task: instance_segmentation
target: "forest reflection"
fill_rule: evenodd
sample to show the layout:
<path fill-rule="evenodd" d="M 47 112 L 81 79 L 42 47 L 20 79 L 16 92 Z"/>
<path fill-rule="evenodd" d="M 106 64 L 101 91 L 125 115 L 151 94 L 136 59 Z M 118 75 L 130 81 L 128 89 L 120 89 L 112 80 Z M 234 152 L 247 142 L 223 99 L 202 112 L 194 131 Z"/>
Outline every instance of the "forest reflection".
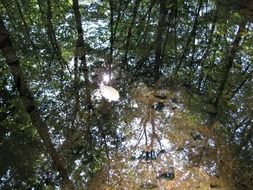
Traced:
<path fill-rule="evenodd" d="M 191 0 L 187 1 L 167 0 L 99 0 L 43 1 L 2 0 L 0 4 L 0 48 L 1 52 L 0 79 L 0 189 L 12 190 L 27 189 L 49 190 L 53 189 L 72 190 L 133 190 L 144 189 L 171 190 L 198 189 L 249 190 L 253 189 L 253 60 L 253 27 L 252 20 L 253 0 Z"/>

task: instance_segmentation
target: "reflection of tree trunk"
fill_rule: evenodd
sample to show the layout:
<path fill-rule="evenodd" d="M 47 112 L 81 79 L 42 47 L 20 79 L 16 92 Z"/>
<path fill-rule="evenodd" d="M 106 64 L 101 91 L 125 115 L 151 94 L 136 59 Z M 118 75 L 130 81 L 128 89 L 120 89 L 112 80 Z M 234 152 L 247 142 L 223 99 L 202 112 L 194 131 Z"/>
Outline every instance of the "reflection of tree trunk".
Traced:
<path fill-rule="evenodd" d="M 150 120 L 152 128 L 151 142 L 150 143 L 151 150 L 153 150 L 154 146 L 154 142 L 155 138 L 159 139 L 157 137 L 155 123 L 155 110 L 151 108 L 151 105 L 149 109 L 150 109 Z"/>
<path fill-rule="evenodd" d="M 15 82 L 15 84 L 19 93 L 25 109 L 29 115 L 33 124 L 36 128 L 48 152 L 52 159 L 54 164 L 58 170 L 62 179 L 64 189 L 68 189 L 72 190 L 74 187 L 71 181 L 68 176 L 68 173 L 64 166 L 64 164 L 54 146 L 51 140 L 46 123 L 42 119 L 36 105 L 33 97 L 24 78 L 24 75 L 15 51 L 12 46 L 9 34 L 6 30 L 4 24 L 2 20 L 0 20 L 0 47 L 8 65 Z"/>
<path fill-rule="evenodd" d="M 245 29 L 245 23 L 241 23 L 238 30 L 234 41 L 230 50 L 230 51 L 226 57 L 226 59 L 224 62 L 225 65 L 224 65 L 222 78 L 220 82 L 220 86 L 218 86 L 217 93 L 212 104 L 214 107 L 216 111 L 208 116 L 211 116 L 209 117 L 208 126 L 210 127 L 214 126 L 213 125 L 216 121 L 217 113 L 218 113 L 217 111 L 223 95 L 225 88 L 227 84 L 230 71 L 233 65 L 236 54 L 239 48 L 240 43 L 242 39 L 242 34 Z"/>
<path fill-rule="evenodd" d="M 91 100 L 90 83 L 88 73 L 89 75 L 89 73 L 86 61 L 86 56 L 85 45 L 83 37 L 83 31 L 81 21 L 81 13 L 80 15 L 78 0 L 73 0 L 73 8 L 75 17 L 76 27 L 78 34 L 78 38 L 76 42 L 76 48 L 75 53 L 77 57 L 81 60 L 81 68 L 82 66 L 85 81 L 86 95 L 86 105 L 88 110 L 92 107 Z"/>
<path fill-rule="evenodd" d="M 208 40 L 208 41 L 205 52 L 202 57 L 199 64 L 201 68 L 200 77 L 199 75 L 198 84 L 198 90 L 201 91 L 201 84 L 205 76 L 203 66 L 205 61 L 210 54 L 210 48 L 213 41 L 213 37 L 215 26 L 216 26 L 217 18 L 218 11 L 215 11 L 214 17 L 210 33 Z"/>
<path fill-rule="evenodd" d="M 247 146 L 247 145 L 252 138 L 253 136 L 253 121 L 252 123 L 251 119 L 250 117 L 245 125 L 244 129 L 241 135 L 241 141 L 238 148 L 237 149 L 235 155 L 235 157 L 238 156 L 238 155 L 241 151 L 243 148 L 243 147 Z"/>
<path fill-rule="evenodd" d="M 242 74 L 241 76 L 240 74 L 240 79 L 238 79 L 238 82 L 241 78 L 242 79 L 240 83 L 237 86 L 231 93 L 232 94 L 230 94 L 228 99 L 231 100 L 243 87 L 248 80 L 252 79 L 253 69 L 250 71 L 249 71 L 251 64 L 249 64 Z"/>
<path fill-rule="evenodd" d="M 80 97 L 79 93 L 80 87 L 80 81 L 79 83 L 80 77 L 79 71 L 78 58 L 76 57 L 74 57 L 74 80 L 73 84 L 74 92 L 75 101 L 73 109 L 72 128 L 74 126 L 76 119 L 77 116 L 80 110 Z"/>
<path fill-rule="evenodd" d="M 115 37 L 113 27 L 114 29 L 114 5 L 112 0 L 109 0 L 110 10 L 110 47 L 109 60 L 107 60 L 108 69 L 109 75 L 109 83 L 111 80 L 111 68 L 113 60 L 113 55 L 114 41 Z"/>
<path fill-rule="evenodd" d="M 48 38 L 52 48 L 52 50 L 55 54 L 56 55 L 61 67 L 62 67 L 62 72 L 64 72 L 64 67 L 66 66 L 70 73 L 70 69 L 68 67 L 67 63 L 64 59 L 61 52 L 60 48 L 57 41 L 55 33 L 52 22 L 52 13 L 51 0 L 46 0 L 47 6 L 47 10 L 45 14 L 41 6 L 44 6 L 40 0 L 38 0 L 38 2 L 39 8 L 43 19 L 43 15 L 46 15 L 46 21 L 45 19 L 46 25 L 46 29 Z M 62 74 L 63 76 L 63 73 Z"/>
<path fill-rule="evenodd" d="M 124 68 L 128 70 L 128 64 L 127 60 L 129 48 L 131 40 L 132 34 L 132 30 L 136 21 L 137 13 L 141 0 L 136 0 L 135 3 L 132 17 L 129 28 L 128 29 L 126 44 L 125 49 L 125 53 L 123 59 Z"/>
<path fill-rule="evenodd" d="M 156 37 L 155 42 L 155 57 L 154 74 L 154 83 L 155 83 L 159 80 L 160 76 L 160 71 L 162 63 L 162 43 L 164 38 L 164 34 L 166 25 L 166 19 L 168 12 L 168 8 L 166 7 L 168 2 L 167 0 L 160 0 L 160 11 L 158 25 Z"/>
<path fill-rule="evenodd" d="M 115 24 L 113 31 L 114 36 L 115 38 L 118 29 L 118 25 L 121 19 L 121 17 L 123 13 L 122 9 L 123 10 L 127 9 L 126 8 L 125 9 L 123 5 L 125 4 L 126 7 L 128 4 L 127 0 L 126 2 L 120 1 L 117 8 L 117 13 L 116 20 L 114 26 Z"/>
<path fill-rule="evenodd" d="M 147 149 L 148 146 L 148 140 L 146 126 L 147 128 L 147 119 L 146 118 L 142 120 L 141 123 L 143 127 L 144 134 L 145 140 L 145 145 Z M 143 124 L 143 122 L 144 122 L 144 123 Z"/>
<path fill-rule="evenodd" d="M 242 33 L 245 29 L 245 23 L 241 24 L 238 30 L 234 41 L 232 45 L 232 47 L 226 58 L 225 63 L 224 70 L 220 85 L 218 88 L 217 93 L 217 95 L 215 99 L 214 104 L 217 108 L 221 100 L 222 96 L 224 92 L 225 87 L 228 81 L 229 74 L 234 62 L 235 55 L 239 48 L 239 45 L 242 39 Z"/>
<path fill-rule="evenodd" d="M 18 0 L 15 0 L 15 2 L 17 9 L 19 15 L 22 21 L 25 34 L 26 34 L 26 38 L 29 42 L 31 46 L 34 50 L 37 50 L 38 49 L 30 37 L 30 34 L 32 33 L 30 33 L 28 25 L 26 21 L 22 12 L 20 4 Z"/>
<path fill-rule="evenodd" d="M 86 53 L 84 40 L 83 35 L 84 34 L 82 26 L 81 17 L 81 13 L 80 13 L 78 0 L 73 0 L 73 8 L 75 20 L 76 28 L 77 29 L 78 37 L 76 43 L 75 52 L 75 56 L 79 58 L 81 62 L 81 66 L 83 73 L 85 82 L 86 98 L 85 103 L 86 101 L 86 106 L 88 113 L 88 119 L 87 123 L 86 132 L 88 136 L 89 144 L 90 147 L 88 148 L 92 148 L 92 137 L 90 123 L 91 115 L 91 111 L 93 107 L 92 104 L 91 97 L 91 93 L 89 77 L 89 72 L 88 67 L 86 61 Z"/>
<path fill-rule="evenodd" d="M 135 44 L 143 44 L 140 46 L 145 47 L 146 47 L 147 44 L 148 46 L 147 41 L 150 39 L 147 36 L 149 30 L 148 30 L 150 26 L 151 15 L 152 9 L 153 9 L 156 2 L 153 0 L 149 2 L 151 3 L 150 4 L 148 8 L 147 7 L 147 11 L 140 20 L 139 23 L 139 30 L 137 30 L 136 36 L 138 36 L 137 40 L 136 41 L 137 43 Z"/>
<path fill-rule="evenodd" d="M 49 0 L 45 1 L 47 2 L 47 26 L 48 36 L 50 40 L 50 42 L 59 60 L 62 65 L 62 68 L 65 64 L 67 67 L 67 64 L 63 57 L 62 56 L 60 48 L 57 42 L 56 36 L 53 28 L 52 19 L 52 18 L 51 1 Z"/>
<path fill-rule="evenodd" d="M 145 142 L 146 150 L 151 151 L 154 149 L 154 144 L 156 138 L 159 144 L 161 150 L 162 148 L 161 143 L 156 132 L 155 119 L 155 111 L 152 107 L 154 103 L 152 100 L 150 100 L 147 107 L 146 116 L 141 120 L 141 124 L 143 127 L 144 134 L 145 140 Z M 152 134 L 148 135 L 147 130 L 147 123 L 150 122 L 152 128 L 151 129 L 151 133 Z M 150 144 L 149 141 L 148 136 L 150 136 Z"/>
<path fill-rule="evenodd" d="M 189 50 L 189 46 L 193 38 L 194 40 L 196 33 L 198 25 L 199 13 L 202 7 L 203 1 L 201 0 L 199 0 L 199 3 L 197 11 L 195 17 L 193 27 L 188 38 L 187 39 L 184 50 L 183 51 L 183 52 L 178 64 L 175 69 L 175 78 L 179 70 L 180 69 L 184 59 L 185 59 L 186 55 Z M 194 41 L 193 43 L 195 43 Z"/>

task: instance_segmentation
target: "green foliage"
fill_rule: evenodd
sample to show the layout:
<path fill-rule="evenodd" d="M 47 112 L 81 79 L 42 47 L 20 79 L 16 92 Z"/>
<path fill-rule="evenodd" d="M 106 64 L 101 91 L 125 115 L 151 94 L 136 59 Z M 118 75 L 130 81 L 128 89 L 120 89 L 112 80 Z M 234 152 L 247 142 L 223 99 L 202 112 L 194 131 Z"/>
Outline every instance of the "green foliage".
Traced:
<path fill-rule="evenodd" d="M 131 131 L 133 123 L 146 117 L 149 106 L 153 106 L 155 112 L 163 122 L 169 122 L 169 116 L 163 116 L 174 97 L 165 98 L 162 102 L 157 101 L 152 94 L 161 89 L 169 91 L 177 89 L 182 95 L 182 116 L 184 121 L 177 124 L 185 127 L 182 139 L 174 138 L 183 146 L 185 134 L 189 135 L 191 131 L 209 128 L 218 135 L 217 139 L 223 139 L 226 144 L 243 150 L 235 161 L 237 169 L 232 175 L 240 175 L 249 185 L 252 177 L 248 169 L 244 176 L 240 171 L 246 168 L 246 164 L 252 169 L 252 152 L 252 73 L 252 42 L 253 38 L 252 13 L 252 3 L 248 1 L 202 0 L 196 1 L 166 1 L 165 8 L 168 12 L 163 22 L 165 32 L 158 33 L 162 1 L 115 0 L 111 1 L 79 1 L 85 47 L 80 48 L 85 55 L 86 68 L 77 55 L 77 34 L 76 23 L 71 1 L 50 0 L 46 1 L 38 0 L 1 0 L 0 13 L 11 36 L 12 41 L 25 73 L 25 77 L 43 119 L 47 125 L 53 142 L 60 156 L 65 161 L 66 166 L 77 189 L 81 189 L 106 167 L 104 163 L 110 162 L 114 153 L 124 148 L 126 137 L 134 137 L 134 131 Z M 37 133 L 21 103 L 20 98 L 3 57 L 0 58 L 0 188 L 13 189 L 27 188 L 48 189 L 58 187 L 60 179 L 55 168 L 50 165 L 51 161 Z M 121 97 L 120 102 L 107 102 L 102 98 L 97 98 L 98 89 L 104 75 L 110 73 L 112 78 L 109 84 L 119 90 Z M 154 83 L 158 67 L 159 80 Z M 130 171 L 129 179 L 134 177 Z M 245 6 L 244 2 L 248 2 L 250 6 Z M 238 33 L 239 26 L 243 31 Z M 174 104 L 172 109 L 177 109 Z M 160 36 L 162 41 L 158 42 Z M 230 151 L 239 152 L 233 149 Z"/>

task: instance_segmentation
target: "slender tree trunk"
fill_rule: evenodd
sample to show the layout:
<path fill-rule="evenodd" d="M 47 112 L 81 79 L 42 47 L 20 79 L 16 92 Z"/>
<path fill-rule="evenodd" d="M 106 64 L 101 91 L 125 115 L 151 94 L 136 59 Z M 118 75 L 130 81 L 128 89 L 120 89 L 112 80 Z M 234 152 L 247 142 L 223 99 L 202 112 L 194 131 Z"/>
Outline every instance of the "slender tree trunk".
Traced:
<path fill-rule="evenodd" d="M 79 93 L 80 89 L 80 76 L 79 69 L 78 58 L 76 57 L 74 57 L 74 79 L 73 83 L 74 93 L 75 101 L 73 111 L 73 117 L 71 127 L 74 127 L 77 116 L 80 110 L 80 97 Z"/>
<path fill-rule="evenodd" d="M 234 154 L 235 157 L 239 155 L 243 148 L 249 143 L 253 136 L 253 122 L 252 122 L 250 117 L 246 123 L 245 122 L 244 130 L 242 131 L 240 144 L 239 145 L 236 149 L 235 153 Z"/>
<path fill-rule="evenodd" d="M 132 36 L 132 32 L 134 25 L 136 21 L 137 13 L 141 0 L 136 0 L 135 3 L 134 7 L 133 12 L 132 18 L 128 29 L 127 38 L 125 47 L 125 51 L 123 59 L 124 68 L 128 71 L 128 61 L 127 63 L 129 49 Z"/>
<path fill-rule="evenodd" d="M 26 38 L 29 42 L 31 46 L 34 50 L 37 50 L 38 49 L 30 37 L 31 33 L 29 30 L 28 24 L 27 23 L 22 12 L 21 7 L 19 1 L 20 0 L 15 0 L 15 2 L 17 9 L 19 15 L 21 19 L 23 24 L 23 28 L 26 35 Z"/>
<path fill-rule="evenodd" d="M 41 18 L 44 23 L 45 21 L 45 26 L 47 34 L 52 50 L 52 51 L 56 56 L 57 60 L 59 63 L 62 69 L 62 77 L 61 75 L 62 79 L 64 74 L 64 69 L 67 68 L 68 72 L 71 73 L 70 69 L 68 66 L 68 64 L 62 55 L 61 49 L 57 41 L 57 40 L 54 28 L 52 21 L 52 18 L 53 14 L 52 9 L 51 0 L 46 0 L 46 5 L 47 9 L 45 12 L 43 9 L 44 5 L 45 6 L 41 0 L 37 0 L 41 14 Z"/>
<path fill-rule="evenodd" d="M 42 119 L 35 103 L 33 95 L 32 95 L 28 86 L 25 80 L 23 72 L 18 58 L 17 58 L 15 50 L 13 49 L 9 33 L 6 29 L 4 23 L 2 19 L 0 19 L 0 48 L 5 58 L 11 73 L 14 79 L 16 86 L 25 109 L 29 115 L 33 124 L 37 130 L 40 137 L 42 139 L 48 153 L 53 161 L 53 163 L 59 172 L 60 176 L 61 176 L 64 189 L 74 190 L 74 186 L 71 180 L 69 179 L 67 170 L 65 169 L 63 160 L 61 159 L 52 142 L 50 136 L 47 125 Z"/>
<path fill-rule="evenodd" d="M 146 48 L 145 47 L 149 44 L 146 42 L 149 42 L 148 33 L 150 24 L 152 9 L 153 9 L 155 5 L 155 1 L 151 1 L 149 7 L 147 11 L 141 20 L 143 20 L 144 24 L 144 27 L 141 27 L 140 32 L 136 35 L 140 37 L 139 38 L 137 41 L 137 45 L 138 44 L 142 43 L 142 47 Z M 141 35 L 139 34 L 143 33 L 143 35 Z M 141 24 L 139 25 L 141 26 Z"/>
<path fill-rule="evenodd" d="M 185 46 L 185 49 L 184 49 L 181 57 L 177 66 L 176 65 L 174 76 L 177 77 L 177 74 L 182 65 L 184 58 L 185 60 L 186 54 L 187 54 L 189 50 L 189 46 L 192 41 L 195 37 L 198 25 L 199 14 L 203 4 L 203 0 L 199 0 L 199 3 L 197 11 L 195 17 L 193 27 L 188 38 L 187 39 Z"/>
<path fill-rule="evenodd" d="M 217 91 L 217 95 L 215 99 L 214 104 L 217 108 L 221 100 L 222 96 L 224 92 L 225 87 L 227 83 L 230 71 L 233 65 L 235 56 L 237 51 L 238 51 L 240 43 L 242 39 L 242 33 L 245 29 L 245 23 L 242 23 L 239 28 L 236 35 L 234 42 L 233 41 L 232 47 L 226 58 L 225 63 L 224 72 L 221 81 L 220 86 L 219 86 Z"/>
<path fill-rule="evenodd" d="M 246 82 L 252 79 L 253 74 L 253 70 L 252 68 L 249 72 L 250 66 L 251 68 L 251 63 L 249 63 L 249 64 L 242 74 L 240 76 L 238 79 L 238 81 L 240 81 L 234 89 L 235 90 L 231 90 L 231 93 L 229 95 L 228 101 L 235 97 L 235 96 L 244 86 Z"/>
<path fill-rule="evenodd" d="M 114 5 L 112 0 L 109 0 L 110 8 L 110 48 L 109 59 L 107 59 L 108 70 L 109 76 L 109 83 L 111 80 L 112 69 L 111 66 L 112 68 L 113 56 L 114 40 L 115 38 L 114 31 L 113 27 L 114 29 Z"/>
<path fill-rule="evenodd" d="M 89 73 L 86 61 L 86 53 L 84 40 L 83 35 L 83 30 L 81 20 L 81 15 L 79 9 L 79 5 L 78 0 L 73 0 L 73 7 L 75 19 L 76 27 L 78 35 L 78 38 L 76 42 L 75 56 L 79 58 L 81 62 L 81 66 L 83 71 L 85 81 L 86 95 L 86 106 L 89 111 L 92 107 L 91 96 L 90 88 Z"/>
<path fill-rule="evenodd" d="M 160 72 L 162 61 L 162 44 L 164 37 L 165 30 L 166 24 L 166 17 L 168 13 L 168 8 L 166 7 L 167 5 L 167 1 L 163 0 L 160 0 L 160 12 L 159 16 L 157 32 L 155 42 L 155 57 L 154 74 L 154 83 L 155 83 L 159 80 L 160 76 Z"/>
<path fill-rule="evenodd" d="M 202 57 L 199 64 L 201 68 L 201 70 L 198 81 L 198 89 L 201 93 L 202 84 L 204 77 L 205 76 L 203 66 L 205 61 L 210 54 L 210 48 L 213 41 L 213 37 L 216 24 L 217 20 L 217 11 L 215 11 L 214 17 L 211 29 L 210 34 L 208 38 L 208 41 L 205 52 Z"/>
<path fill-rule="evenodd" d="M 85 82 L 86 98 L 85 103 L 86 101 L 86 106 L 88 113 L 87 122 L 86 133 L 88 136 L 89 144 L 89 148 L 92 149 L 93 148 L 92 143 L 91 124 L 90 126 L 91 116 L 91 111 L 93 108 L 91 98 L 91 93 L 89 77 L 89 72 L 86 61 L 86 53 L 84 40 L 83 35 L 83 31 L 81 19 L 81 13 L 80 13 L 78 0 L 73 0 L 73 8 L 75 20 L 76 27 L 78 35 L 78 38 L 76 42 L 75 53 L 76 51 L 75 56 L 78 57 L 81 62 L 81 67 L 83 71 Z"/>

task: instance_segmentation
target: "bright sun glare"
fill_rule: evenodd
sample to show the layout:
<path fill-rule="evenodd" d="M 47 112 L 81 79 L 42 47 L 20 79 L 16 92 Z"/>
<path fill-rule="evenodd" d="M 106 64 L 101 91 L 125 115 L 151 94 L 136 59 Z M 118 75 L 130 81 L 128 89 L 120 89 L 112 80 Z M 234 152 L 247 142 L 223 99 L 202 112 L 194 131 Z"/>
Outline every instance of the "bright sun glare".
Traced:
<path fill-rule="evenodd" d="M 110 81 L 110 77 L 109 74 L 104 74 L 103 77 L 103 82 L 108 83 Z"/>

